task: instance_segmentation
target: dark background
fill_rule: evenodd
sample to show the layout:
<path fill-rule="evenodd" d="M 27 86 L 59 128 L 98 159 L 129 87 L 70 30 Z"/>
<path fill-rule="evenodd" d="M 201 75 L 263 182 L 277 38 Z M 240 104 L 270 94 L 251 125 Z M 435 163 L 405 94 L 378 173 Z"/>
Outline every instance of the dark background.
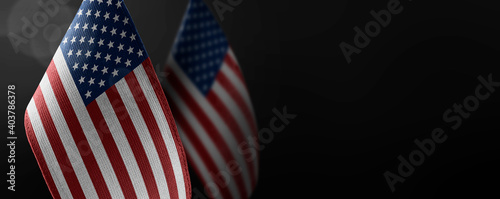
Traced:
<path fill-rule="evenodd" d="M 462 196 L 481 197 L 498 195 L 499 177 L 499 148 L 498 139 L 500 112 L 500 92 L 492 94 L 457 131 L 452 131 L 442 120 L 443 113 L 455 103 L 461 103 L 466 96 L 474 94 L 474 90 L 479 83 L 477 77 L 492 74 L 494 80 L 500 81 L 499 59 L 499 8 L 489 1 L 481 0 L 443 1 L 401 0 L 404 11 L 393 17 L 391 23 L 358 55 L 354 54 L 352 63 L 348 65 L 338 46 L 343 41 L 353 44 L 354 26 L 362 27 L 372 19 L 370 12 L 386 8 L 388 0 L 379 1 L 343 0 L 334 1 L 244 0 L 233 12 L 226 13 L 221 24 L 238 58 L 248 85 L 260 128 L 268 127 L 273 114 L 271 109 L 287 106 L 288 112 L 299 115 L 261 151 L 260 177 L 253 198 L 351 198 L 368 197 L 405 198 L 437 198 Z M 20 34 L 21 16 L 31 17 L 39 8 L 36 1 L 28 0 L 4 0 L 0 9 L 0 87 L 7 93 L 7 84 L 16 84 L 17 90 L 16 193 L 5 198 L 51 198 L 25 136 L 22 116 L 27 105 L 79 5 L 79 0 L 70 0 L 39 34 L 16 52 L 6 36 L 9 32 Z M 188 1 L 125 0 L 154 65 L 161 71 L 176 33 Z M 416 148 L 412 140 L 430 138 L 432 128 L 444 128 L 449 138 L 444 144 L 437 145 L 436 150 L 403 184 L 398 184 L 393 194 L 389 188 L 383 175 L 385 171 L 397 172 L 399 154 L 405 157 Z M 8 153 L 4 134 L 0 162 L 5 165 Z M 2 191 L 7 191 L 6 180 L 2 180 Z M 7 100 L 3 104 L 1 113 L 6 113 Z M 200 185 L 193 174 L 193 186 Z M 2 172 L 8 172 L 7 166 L 2 166 Z M 6 179 L 7 175 L 2 174 L 0 179 Z"/>

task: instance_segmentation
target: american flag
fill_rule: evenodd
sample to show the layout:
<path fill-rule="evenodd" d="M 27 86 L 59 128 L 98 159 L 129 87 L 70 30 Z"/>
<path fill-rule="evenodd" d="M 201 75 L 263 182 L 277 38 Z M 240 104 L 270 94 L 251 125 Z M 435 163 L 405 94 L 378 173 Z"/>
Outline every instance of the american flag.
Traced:
<path fill-rule="evenodd" d="M 25 124 L 28 139 L 53 198 L 191 198 L 190 182 L 184 150 L 166 99 L 147 53 L 128 12 L 122 0 L 84 0 L 54 56 L 26 111 Z"/>
<path fill-rule="evenodd" d="M 221 28 L 205 3 L 201 0 L 191 0 L 171 53 L 167 61 L 167 80 L 164 85 L 181 138 L 185 147 L 189 162 L 204 184 L 204 189 L 210 197 L 221 198 L 249 198 L 256 184 L 258 173 L 258 152 L 255 147 L 257 130 L 252 105 L 241 71 L 234 54 Z"/>

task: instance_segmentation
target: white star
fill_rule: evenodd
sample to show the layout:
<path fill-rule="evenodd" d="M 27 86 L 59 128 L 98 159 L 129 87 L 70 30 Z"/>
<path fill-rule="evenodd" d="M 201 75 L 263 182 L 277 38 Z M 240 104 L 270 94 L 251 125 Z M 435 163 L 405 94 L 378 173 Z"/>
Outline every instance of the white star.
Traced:
<path fill-rule="evenodd" d="M 113 61 L 117 62 L 115 64 L 121 63 L 121 57 L 116 56 L 118 57 Z"/>
<path fill-rule="evenodd" d="M 119 1 L 118 1 L 116 5 L 117 7 L 117 9 L 123 6 L 120 4 L 123 2 Z"/>
<path fill-rule="evenodd" d="M 107 2 L 108 6 L 112 5 L 112 0 L 108 0 Z"/>
<path fill-rule="evenodd" d="M 107 30 L 107 28 L 108 27 L 103 25 L 102 30 L 101 28 L 102 33 L 107 32 L 106 28 Z"/>
<path fill-rule="evenodd" d="M 98 51 L 94 57 L 96 58 L 97 61 L 100 57 L 101 59 L 101 53 L 99 52 Z"/>
<path fill-rule="evenodd" d="M 110 60 L 111 60 L 111 55 L 107 54 L 105 58 L 103 59 L 106 59 L 106 62 Z"/>
<path fill-rule="evenodd" d="M 79 28 L 79 23 L 75 23 L 77 24 L 74 26 L 75 31 L 76 30 Z"/>
<path fill-rule="evenodd" d="M 129 54 L 133 53 L 133 50 L 134 48 L 130 46 L 128 50 L 126 50 L 130 53 Z"/>
<path fill-rule="evenodd" d="M 90 55 L 91 57 L 91 51 L 87 50 L 87 53 L 85 55 L 87 59 Z"/>
<path fill-rule="evenodd" d="M 69 50 L 69 52 L 67 54 L 68 58 L 69 57 L 74 54 L 72 53 L 73 51 L 74 50 Z"/>
<path fill-rule="evenodd" d="M 95 79 L 95 78 L 91 78 L 88 82 L 90 87 L 92 84 L 93 86 Z"/>
<path fill-rule="evenodd" d="M 103 80 L 102 79 L 99 83 L 100 86 L 98 87 L 101 87 L 105 85 L 105 81 Z"/>
<path fill-rule="evenodd" d="M 94 65 L 93 69 L 92 67 L 92 72 L 96 72 L 98 69 L 98 65 Z"/>
<path fill-rule="evenodd" d="M 118 47 L 117 48 L 119 49 L 119 53 L 121 50 L 124 50 L 123 46 L 124 48 L 124 45 L 120 43 Z"/>
<path fill-rule="evenodd" d="M 115 43 L 111 41 L 106 45 L 110 48 L 108 49 L 110 49 L 114 47 L 113 44 Z"/>
<path fill-rule="evenodd" d="M 113 37 L 115 34 L 118 34 L 116 33 L 117 29 L 115 28 L 114 28 L 110 31 Z"/>
<path fill-rule="evenodd" d="M 83 14 L 83 10 L 80 9 L 77 14 L 79 17 Z"/>
<path fill-rule="evenodd" d="M 131 41 L 132 41 L 136 40 L 135 36 L 136 38 L 136 35 L 132 33 L 132 35 L 130 37 Z"/>
<path fill-rule="evenodd" d="M 113 77 L 118 76 L 118 72 L 120 72 L 116 69 L 114 69 L 113 73 L 112 71 Z"/>
<path fill-rule="evenodd" d="M 84 63 L 84 66 L 82 67 L 83 71 L 87 70 L 88 68 L 88 64 Z"/>
<path fill-rule="evenodd" d="M 91 3 L 95 0 L 90 0 L 90 4 Z"/>
<path fill-rule="evenodd" d="M 110 13 L 106 12 L 106 14 L 104 16 L 105 20 L 109 19 L 110 17 L 109 18 Z"/>
<path fill-rule="evenodd" d="M 79 68 L 78 67 L 79 63 L 75 63 L 73 67 L 71 67 L 75 70 Z"/>
<path fill-rule="evenodd" d="M 104 74 L 103 75 L 109 72 L 107 70 L 109 69 L 106 67 L 105 66 L 103 70 L 100 71 Z"/>
<path fill-rule="evenodd" d="M 126 38 L 126 31 L 122 30 L 121 35 L 120 33 L 122 40 L 125 36 Z"/>
<path fill-rule="evenodd" d="M 114 18 L 113 19 L 115 23 L 119 20 L 119 15 L 115 14 Z"/>
<path fill-rule="evenodd" d="M 83 29 L 84 31 L 88 29 L 88 25 L 90 24 L 86 23 L 85 23 L 83 27 Z"/>
<path fill-rule="evenodd" d="M 98 9 L 94 15 L 96 18 L 100 17 L 100 11 Z"/>
<path fill-rule="evenodd" d="M 88 100 L 89 96 L 90 98 L 91 96 L 92 91 L 87 91 L 87 93 L 85 95 Z"/>
<path fill-rule="evenodd" d="M 125 61 L 126 67 L 131 66 L 131 60 L 127 59 L 126 63 Z"/>
<path fill-rule="evenodd" d="M 85 80 L 85 77 L 81 76 L 80 80 L 79 81 L 81 85 Z"/>
<path fill-rule="evenodd" d="M 84 41 L 85 42 L 84 38 L 85 39 L 86 38 L 82 36 L 80 40 L 79 41 L 81 45 Z"/>
<path fill-rule="evenodd" d="M 76 55 L 78 58 L 81 54 L 82 50 L 78 50 L 76 54 Z"/>
<path fill-rule="evenodd" d="M 88 42 L 89 42 L 89 46 L 90 45 L 94 43 L 94 39 L 95 38 L 91 37 Z"/>
<path fill-rule="evenodd" d="M 104 39 L 100 39 L 99 43 L 98 41 L 99 47 L 103 45 L 104 45 Z"/>
<path fill-rule="evenodd" d="M 137 53 L 139 57 L 143 56 L 143 52 L 140 48 L 139 51 Z"/>
<path fill-rule="evenodd" d="M 96 30 L 97 30 L 97 24 L 94 24 L 92 28 L 91 28 L 93 32 Z"/>
<path fill-rule="evenodd" d="M 64 44 L 65 44 L 69 41 L 66 40 L 68 40 L 66 36 L 62 42 Z"/>
<path fill-rule="evenodd" d="M 128 20 L 129 22 L 129 18 L 125 17 L 123 21 L 122 21 L 124 24 L 125 25 L 129 23 Z"/>
<path fill-rule="evenodd" d="M 86 14 L 86 15 L 88 18 L 91 14 L 92 9 L 91 11 L 89 8 Z"/>
<path fill-rule="evenodd" d="M 103 1 L 103 0 L 97 0 L 99 4 L 104 2 Z"/>
<path fill-rule="evenodd" d="M 72 43 L 76 42 L 76 37 L 74 35 L 71 40 L 71 44 L 74 44 Z"/>

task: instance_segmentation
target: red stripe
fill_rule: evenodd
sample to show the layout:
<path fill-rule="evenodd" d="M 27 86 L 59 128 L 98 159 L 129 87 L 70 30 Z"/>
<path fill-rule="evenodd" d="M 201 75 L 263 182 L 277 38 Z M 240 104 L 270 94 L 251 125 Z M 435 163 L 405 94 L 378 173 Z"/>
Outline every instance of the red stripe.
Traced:
<path fill-rule="evenodd" d="M 58 73 L 55 65 L 53 61 L 52 61 L 48 68 L 46 72 L 58 103 L 64 117 L 66 121 L 75 143 L 76 143 L 78 148 L 79 154 L 82 158 L 89 175 L 93 183 L 97 193 L 100 198 L 107 198 L 111 197 L 109 190 L 108 190 L 102 174 L 93 153 L 82 129 L 81 125 L 77 119 L 77 116 L 71 104 L 67 94 L 64 88 Z"/>
<path fill-rule="evenodd" d="M 98 105 L 96 101 L 92 101 L 87 107 L 87 109 L 93 122 L 95 126 L 102 143 L 106 151 L 108 157 L 114 170 L 125 198 L 137 198 L 135 191 L 127 170 L 125 166 L 124 162 L 106 122 Z"/>
<path fill-rule="evenodd" d="M 240 107 L 245 107 L 245 109 L 239 109 L 243 110 L 243 114 L 244 114 L 247 121 L 252 129 L 252 132 L 254 132 L 254 142 L 255 146 L 258 146 L 257 139 L 255 138 L 258 138 L 257 131 L 257 124 L 254 117 L 252 108 L 247 106 L 252 106 L 250 105 L 244 106 L 246 105 L 245 101 L 241 95 L 237 92 L 233 94 L 237 96 L 232 96 L 234 101 L 236 101 Z M 243 92 L 249 95 L 248 88 L 245 82 L 245 78 L 243 76 L 243 72 L 242 74 L 241 69 L 236 62 L 236 60 L 232 58 L 230 54 L 226 52 L 226 57 L 224 57 L 224 61 L 235 74 L 243 85 Z M 260 155 L 257 151 L 257 159 L 254 160 L 258 163 L 256 164 L 259 165 L 259 157 Z M 258 174 L 257 174 L 253 177 L 255 177 L 254 182 L 256 183 L 257 181 Z M 226 80 L 228 85 L 232 85 L 232 84 L 228 82 L 226 77 Z M 232 51 L 232 49 L 230 46 L 228 50 Z M 232 88 L 236 90 L 234 87 Z M 255 186 L 256 184 L 254 184 L 254 188 Z"/>
<path fill-rule="evenodd" d="M 35 134 L 29 117 L 26 110 L 25 116 L 25 120 L 24 120 L 27 137 L 34 154 L 37 160 L 39 166 L 42 172 L 42 174 L 45 180 L 53 198 L 56 199 L 60 199 L 61 197 L 58 191 L 51 174 L 49 170 L 42 152 Z"/>
<path fill-rule="evenodd" d="M 52 149 L 54 153 L 62 171 L 66 181 L 72 194 L 74 198 L 85 198 L 82 188 L 79 183 L 78 179 L 76 175 L 66 152 L 61 141 L 52 119 L 50 115 L 40 88 L 38 87 L 33 97 L 34 102 L 38 111 L 39 115 Z M 65 133 L 64 131 L 60 133 Z"/>
<path fill-rule="evenodd" d="M 175 122 L 168 104 L 167 99 L 164 94 L 160 83 L 153 68 L 152 63 L 148 57 L 142 64 L 144 69 L 153 88 L 155 92 L 157 98 L 161 106 L 166 119 L 167 119 L 169 125 L 171 136 L 173 137 L 179 157 L 183 172 L 185 188 L 187 198 L 191 198 L 191 185 L 190 181 L 186 155 L 179 135 L 176 127 Z"/>
<path fill-rule="evenodd" d="M 228 67 L 230 69 L 235 73 L 238 78 L 243 85 L 244 92 L 248 94 L 249 93 L 247 87 L 246 83 L 240 68 L 236 62 L 230 55 L 231 54 L 227 53 L 224 60 Z M 256 125 L 256 124 L 253 117 L 251 107 L 249 107 L 245 106 L 245 102 L 242 96 L 237 92 L 236 88 L 233 87 L 235 93 L 234 94 L 239 96 L 239 100 L 233 96 L 234 99 L 240 101 L 240 102 L 239 106 L 244 106 L 247 108 L 245 117 L 247 117 L 247 120 L 252 123 L 250 123 L 253 131 L 256 133 L 257 132 Z M 226 76 L 226 84 L 228 85 L 232 85 Z M 257 134 L 254 135 L 257 136 Z"/>
<path fill-rule="evenodd" d="M 216 107 L 215 109 L 222 118 L 223 119 L 225 123 L 230 129 L 230 130 L 235 137 L 238 144 L 241 143 L 245 142 L 245 139 L 243 131 L 239 126 L 237 122 L 220 98 L 215 94 L 213 90 L 211 90 L 207 93 L 206 97 L 210 104 L 214 107 Z M 250 172 L 251 177 L 250 178 L 251 182 L 251 186 L 253 186 L 255 182 L 254 175 L 255 177 L 254 166 L 251 162 L 244 162 L 248 165 Z M 247 193 L 245 188 L 243 184 L 238 184 L 238 188 L 241 190 L 242 194 L 242 198 L 245 198 Z M 242 173 L 238 174 L 242 176 Z"/>
<path fill-rule="evenodd" d="M 246 120 L 250 127 L 253 134 L 254 138 L 258 138 L 257 132 L 257 128 L 255 119 L 252 113 L 251 107 L 245 103 L 245 101 L 241 95 L 228 78 L 223 72 L 219 72 L 217 79 L 224 88 L 230 95 L 240 108 L 243 113 Z M 227 65 L 229 69 L 233 71 L 233 72 L 244 86 L 244 90 L 242 92 L 248 93 L 247 87 L 242 73 L 239 67 L 234 59 L 227 53 L 224 61 Z M 256 175 L 252 175 L 252 183 L 255 187 L 256 183 L 258 174 L 254 174 Z M 257 153 L 257 157 L 256 161 L 258 166 L 258 160 L 260 155 L 261 154 Z M 254 140 L 254 146 L 258 146 L 256 139 L 251 139 Z"/>
<path fill-rule="evenodd" d="M 237 97 L 232 95 L 235 101 L 238 100 L 239 102 L 239 107 L 243 106 L 247 109 L 243 109 L 241 110 L 245 110 L 245 116 L 250 123 L 252 127 L 254 132 L 257 132 L 256 128 L 256 124 L 254 120 L 254 118 L 252 114 L 252 110 L 246 105 L 244 100 L 243 98 L 236 89 L 236 88 L 233 87 L 231 92 L 228 93 L 232 94 L 237 95 Z M 242 92 L 248 93 L 247 87 L 243 76 L 240 69 L 237 64 L 231 57 L 228 53 L 223 61 L 229 66 L 229 67 L 236 75 L 244 87 L 244 91 Z M 223 86 L 226 85 L 232 85 L 229 80 L 224 74 L 225 79 L 224 80 Z M 222 74 L 222 72 L 219 73 Z"/>
<path fill-rule="evenodd" d="M 105 92 L 108 97 L 126 136 L 129 144 L 133 152 L 139 167 L 146 187 L 148 192 L 149 198 L 159 198 L 159 194 L 156 182 L 153 174 L 152 169 L 141 141 L 134 126 L 125 106 L 116 88 L 116 86 L 112 86 Z"/>
<path fill-rule="evenodd" d="M 240 109 L 243 113 L 247 121 L 251 128 L 254 137 L 257 138 L 257 130 L 255 120 L 251 113 L 250 109 L 246 104 L 243 98 L 239 93 L 237 90 L 231 83 L 227 76 L 223 72 L 219 72 L 216 79 L 236 103 Z"/>
<path fill-rule="evenodd" d="M 178 94 L 187 105 L 190 110 L 200 122 L 205 130 L 205 131 L 209 133 L 209 136 L 214 144 L 217 146 L 219 152 L 224 158 L 226 163 L 234 159 L 227 144 L 222 137 L 221 133 L 215 128 L 214 124 L 210 122 L 209 116 L 205 113 L 201 107 L 187 91 L 185 87 L 178 78 L 176 74 L 170 69 L 168 69 L 170 75 L 168 79 L 169 82 L 172 86 L 176 90 Z M 236 184 L 243 184 L 243 180 L 241 175 L 235 176 Z M 218 170 L 213 172 L 219 172 Z"/>
<path fill-rule="evenodd" d="M 254 117 L 252 115 L 251 111 L 239 93 L 236 89 L 231 83 L 227 77 L 223 72 L 219 72 L 217 76 L 217 80 L 224 89 L 230 95 L 233 100 L 238 106 L 243 113 L 244 116 L 251 128 L 254 138 L 258 138 L 257 133 L 257 128 Z M 251 139 L 254 140 L 254 146 L 258 146 L 257 139 Z M 257 153 L 257 159 L 254 161 L 258 161 L 260 155 L 261 154 Z M 257 178 L 256 174 L 253 178 Z M 257 181 L 257 179 L 254 180 Z"/>
<path fill-rule="evenodd" d="M 203 147 L 204 145 L 200 139 L 196 134 L 193 129 L 189 124 L 184 116 L 176 105 L 175 101 L 171 101 L 172 112 L 175 116 L 176 120 L 183 130 L 185 135 L 191 141 L 192 145 L 197 152 L 201 158 L 203 162 L 209 171 L 213 171 L 209 175 L 211 176 L 213 181 L 215 181 L 216 177 L 213 172 L 221 170 L 217 168 L 216 164 L 207 150 Z M 217 183 L 216 183 L 221 191 L 224 198 L 231 198 L 231 196 L 227 186 L 223 188 Z M 199 169 L 198 170 L 199 165 L 193 165 L 199 175 L 203 176 Z M 207 185 L 209 182 L 206 181 L 206 179 L 202 178 L 204 180 L 204 184 Z M 170 100 L 172 98 L 169 96 Z"/>
<path fill-rule="evenodd" d="M 229 67 L 236 75 L 241 81 L 245 87 L 247 87 L 246 86 L 243 75 L 240 69 L 235 60 L 231 57 L 229 53 L 227 53 L 224 59 L 224 61 Z"/>
<path fill-rule="evenodd" d="M 178 195 L 177 186 L 173 169 L 167 149 L 162 135 L 149 104 L 138 82 L 134 72 L 130 72 L 125 78 L 125 79 L 145 122 L 151 136 L 157 152 L 158 152 L 165 176 L 170 194 L 170 198 L 174 199 L 178 199 Z"/>

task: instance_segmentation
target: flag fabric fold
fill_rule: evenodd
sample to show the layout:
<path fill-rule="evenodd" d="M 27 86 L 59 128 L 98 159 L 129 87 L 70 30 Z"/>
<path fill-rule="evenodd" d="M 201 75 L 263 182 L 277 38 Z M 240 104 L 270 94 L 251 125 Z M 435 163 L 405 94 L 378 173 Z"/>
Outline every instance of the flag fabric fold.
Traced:
<path fill-rule="evenodd" d="M 25 117 L 25 124 L 27 136 L 42 173 L 53 198 L 191 198 L 191 188 L 184 149 L 168 104 L 150 60 L 123 0 L 84 0 L 54 56 L 26 110 Z"/>
<path fill-rule="evenodd" d="M 211 198 L 249 198 L 256 185 L 258 177 L 258 161 L 257 128 L 251 101 L 241 70 L 234 54 L 220 26 L 203 0 L 191 0 L 189 4 L 181 26 L 170 55 L 168 57 L 166 70 L 167 80 L 163 85 L 171 106 L 190 164 L 204 185 L 204 190 Z"/>

